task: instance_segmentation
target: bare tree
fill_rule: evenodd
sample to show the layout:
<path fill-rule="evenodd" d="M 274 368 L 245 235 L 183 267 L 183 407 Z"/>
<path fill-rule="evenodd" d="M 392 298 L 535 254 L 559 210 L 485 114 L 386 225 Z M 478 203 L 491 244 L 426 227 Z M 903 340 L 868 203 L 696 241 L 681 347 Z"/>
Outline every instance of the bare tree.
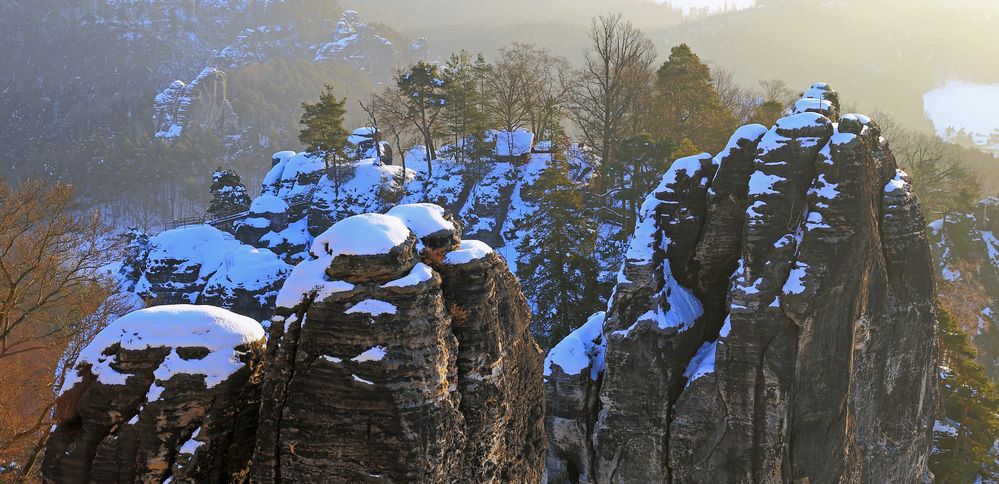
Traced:
<path fill-rule="evenodd" d="M 398 156 L 403 168 L 403 179 L 406 179 L 406 166 L 404 146 L 413 135 L 413 126 L 409 119 L 409 106 L 399 90 L 389 87 L 374 95 L 373 106 L 375 114 L 380 120 L 380 128 L 393 139 L 396 151 L 395 156 Z"/>
<path fill-rule="evenodd" d="M 619 142 L 630 115 L 648 89 L 652 76 L 656 55 L 654 45 L 640 30 L 631 23 L 623 20 L 620 14 L 599 17 L 592 21 L 589 33 L 592 48 L 586 55 L 584 65 L 570 100 L 570 110 L 576 123 L 587 142 L 597 148 L 604 164 L 613 164 L 613 149 Z"/>
<path fill-rule="evenodd" d="M 742 87 L 735 81 L 734 72 L 717 65 L 712 65 L 711 74 L 715 89 L 723 106 L 732 113 L 740 125 L 749 122 L 756 107 L 762 102 L 751 91 Z"/>
<path fill-rule="evenodd" d="M 891 149 L 900 166 L 910 177 L 921 206 L 928 219 L 932 220 L 954 211 L 967 211 L 973 207 L 981 187 L 970 166 L 961 157 L 962 152 L 960 148 L 949 144 L 934 136 L 906 129 L 898 124 L 890 114 L 884 112 L 876 111 L 874 115 L 882 132 L 882 136 L 889 141 Z"/>
<path fill-rule="evenodd" d="M 374 129 L 373 138 L 375 145 L 376 160 L 378 164 L 382 164 L 381 141 L 381 132 L 379 128 L 378 118 L 376 109 L 377 99 L 373 94 L 371 100 L 366 104 L 364 101 L 360 100 L 358 102 L 362 110 L 367 117 L 368 124 Z"/>
<path fill-rule="evenodd" d="M 80 210 L 73 200 L 73 189 L 66 185 L 47 186 L 39 181 L 26 181 L 15 188 L 0 181 L 0 388 L 5 388 L 0 394 L 0 469 L 16 465 L 23 479 L 31 473 L 47 437 L 57 388 L 64 382 L 67 358 L 74 358 L 81 348 L 106 322 L 112 314 L 122 314 L 125 301 L 110 296 L 115 293 L 114 284 L 101 271 L 118 256 L 121 242 L 101 220 L 99 214 Z"/>
<path fill-rule="evenodd" d="M 528 71 L 529 59 L 524 55 L 526 50 L 518 47 L 524 44 L 515 44 L 514 48 L 506 48 L 502 49 L 498 60 L 488 74 L 486 92 L 488 93 L 486 104 L 494 123 L 506 131 L 512 131 L 527 126 L 530 120 L 532 79 L 534 73 Z"/>
<path fill-rule="evenodd" d="M 762 95 L 763 102 L 774 102 L 778 103 L 782 106 L 787 107 L 794 101 L 796 97 L 793 91 L 789 89 L 784 81 L 779 79 L 759 80 L 759 85 Z"/>

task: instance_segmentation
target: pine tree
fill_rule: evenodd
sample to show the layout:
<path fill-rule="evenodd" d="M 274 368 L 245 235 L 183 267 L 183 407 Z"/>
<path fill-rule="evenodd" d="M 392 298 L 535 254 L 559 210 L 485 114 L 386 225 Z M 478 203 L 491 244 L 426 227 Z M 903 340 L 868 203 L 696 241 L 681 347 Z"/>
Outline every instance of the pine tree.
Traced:
<path fill-rule="evenodd" d="M 210 219 L 247 210 L 251 202 L 240 176 L 233 170 L 218 168 L 213 172 L 210 190 L 212 196 L 207 213 Z"/>
<path fill-rule="evenodd" d="M 299 141 L 307 146 L 307 151 L 323 158 L 328 167 L 332 161 L 335 193 L 338 197 L 341 184 L 341 164 L 345 160 L 344 151 L 347 141 L 348 133 L 343 125 L 345 112 L 345 99 L 337 99 L 331 85 L 325 85 L 318 102 L 313 104 L 303 103 L 304 112 L 299 123 L 305 126 L 299 134 Z"/>
<path fill-rule="evenodd" d="M 631 233 L 634 229 L 641 202 L 645 197 L 658 183 L 662 175 L 668 167 L 670 155 L 675 149 L 675 143 L 669 139 L 655 141 L 648 133 L 623 138 L 617 150 L 620 163 L 609 168 L 613 172 L 612 175 L 621 180 L 615 197 L 620 200 L 614 206 L 622 206 L 627 210 L 623 233 Z"/>
<path fill-rule="evenodd" d="M 978 475 L 993 483 L 999 476 L 999 468 L 996 464 L 996 457 L 989 452 L 999 437 L 999 397 L 994 384 L 975 360 L 976 351 L 960 328 L 959 321 L 945 308 L 938 303 L 938 340 L 940 352 L 940 377 L 938 385 L 941 401 L 940 410 L 934 432 L 934 450 L 930 462 L 930 469 L 934 474 L 938 483 L 961 483 L 974 481 Z"/>
<path fill-rule="evenodd" d="M 736 126 L 734 114 L 726 110 L 714 85 L 710 68 L 685 43 L 673 48 L 668 60 L 658 69 L 654 92 L 656 100 L 650 113 L 649 128 L 654 135 L 670 137 L 677 140 L 690 139 L 693 144 L 707 150 L 715 150 L 721 148 L 727 140 L 727 136 Z"/>
<path fill-rule="evenodd" d="M 408 106 L 408 117 L 420 133 L 425 146 L 428 168 L 428 175 L 432 176 L 432 162 L 436 157 L 436 151 L 434 143 L 434 132 L 436 128 L 438 119 L 446 103 L 444 95 L 445 87 L 445 81 L 436 65 L 421 61 L 405 72 L 399 75 L 397 79 L 397 86 Z"/>
<path fill-rule="evenodd" d="M 522 241 L 520 252 L 527 255 L 527 261 L 518 267 L 518 274 L 528 297 L 536 308 L 532 322 L 532 331 L 543 347 L 549 348 L 585 321 L 587 317 L 603 305 L 599 295 L 598 269 L 594 256 L 597 234 L 595 224 L 586 213 L 582 190 L 569 178 L 568 163 L 557 157 L 543 173 L 527 195 L 537 198 L 537 208 L 526 221 L 524 228 L 529 235 Z"/>
<path fill-rule="evenodd" d="M 770 100 L 764 102 L 755 108 L 752 113 L 750 118 L 750 122 L 760 124 L 767 127 L 774 125 L 778 119 L 782 116 L 784 109 L 783 105 L 777 101 Z"/>
<path fill-rule="evenodd" d="M 477 146 L 482 145 L 481 140 L 485 127 L 485 117 L 480 108 L 481 104 L 479 94 L 477 72 L 467 51 L 461 51 L 460 53 L 452 54 L 443 71 L 444 84 L 443 97 L 445 103 L 442 118 L 445 133 L 454 143 L 454 155 L 458 162 L 464 162 L 469 152 L 475 152 Z"/>
<path fill-rule="evenodd" d="M 677 146 L 673 150 L 669 156 L 673 159 L 677 159 L 696 155 L 702 152 L 689 138 L 683 138 Z"/>

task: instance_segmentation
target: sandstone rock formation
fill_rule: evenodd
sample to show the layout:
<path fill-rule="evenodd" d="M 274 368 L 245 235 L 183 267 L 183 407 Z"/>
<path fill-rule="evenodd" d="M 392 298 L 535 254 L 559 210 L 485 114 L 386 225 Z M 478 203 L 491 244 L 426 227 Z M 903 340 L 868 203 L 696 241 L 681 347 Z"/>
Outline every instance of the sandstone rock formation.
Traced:
<path fill-rule="evenodd" d="M 201 225 L 165 231 L 150 239 L 140 261 L 134 261 L 141 274 L 133 290 L 151 304 L 200 304 L 215 305 L 258 320 L 269 318 L 273 310 L 273 303 L 284 280 L 292 268 L 271 251 L 241 244 L 230 234 L 207 225 Z"/>
<path fill-rule="evenodd" d="M 260 238 L 270 232 L 280 232 L 288 228 L 288 214 L 289 206 L 285 201 L 273 195 L 261 195 L 254 200 L 249 208 L 248 217 L 235 221 L 233 227 L 237 240 L 248 245 L 260 245 Z"/>
<path fill-rule="evenodd" d="M 227 80 L 225 72 L 212 68 L 206 68 L 189 84 L 177 80 L 155 97 L 154 104 L 154 117 L 153 121 L 157 137 L 171 139 L 180 137 L 184 130 L 192 127 L 210 131 L 221 137 L 238 133 L 239 126 L 237 117 L 227 96 Z"/>
<path fill-rule="evenodd" d="M 815 84 L 795 106 L 793 112 L 769 129 L 756 124 L 740 128 L 717 157 L 706 154 L 677 160 L 645 203 L 607 314 L 597 314 L 552 350 L 545 362 L 549 482 L 918 482 L 926 472 L 936 394 L 935 296 L 923 219 L 911 188 L 874 122 L 862 115 L 838 116 L 839 98 L 826 84 Z"/>
<path fill-rule="evenodd" d="M 312 258 L 299 264 L 283 286 L 268 343 L 260 425 L 252 473 L 256 481 L 361 482 L 379 479 L 395 482 L 541 482 L 544 445 L 541 352 L 528 332 L 530 314 L 517 282 L 500 257 L 481 241 L 460 241 L 460 229 L 440 207 L 426 204 L 399 205 L 384 215 L 370 214 L 344 218 L 314 240 Z"/>
<path fill-rule="evenodd" d="M 105 329 L 82 352 L 62 392 L 55 411 L 57 424 L 49 438 L 42 469 L 45 481 L 62 483 L 85 482 L 161 482 L 170 477 L 175 482 L 232 482 L 247 478 L 256 427 L 265 332 L 256 321 L 215 307 L 179 305 L 144 309 L 120 318 Z"/>

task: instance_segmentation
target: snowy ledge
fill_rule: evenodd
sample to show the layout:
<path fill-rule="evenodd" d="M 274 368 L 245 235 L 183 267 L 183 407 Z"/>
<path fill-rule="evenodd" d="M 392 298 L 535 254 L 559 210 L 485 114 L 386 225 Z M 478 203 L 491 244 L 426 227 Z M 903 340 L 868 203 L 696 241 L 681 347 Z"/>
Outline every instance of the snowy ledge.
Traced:
<path fill-rule="evenodd" d="M 60 392 L 64 392 L 82 380 L 79 372 L 82 365 L 89 364 L 91 372 L 100 383 L 108 385 L 124 385 L 129 375 L 114 370 L 112 366 L 116 361 L 115 354 L 105 355 L 106 350 L 117 344 L 124 350 L 143 350 L 162 347 L 171 348 L 171 352 L 153 373 L 157 381 L 166 381 L 176 374 L 205 375 L 205 386 L 211 388 L 225 380 L 245 365 L 238 359 L 241 353 L 235 348 L 262 340 L 265 332 L 257 321 L 214 306 L 169 305 L 149 308 L 136 311 L 116 320 L 99 333 L 89 345 L 83 349 L 73 366 L 75 370 L 66 381 Z M 209 353 L 202 358 L 186 359 L 179 356 L 176 349 L 188 347 L 206 348 Z M 155 382 L 150 396 L 159 397 L 158 386 Z"/>
<path fill-rule="evenodd" d="M 566 375 L 578 375 L 589 366 L 591 380 L 596 380 L 599 374 L 603 369 L 603 359 L 605 347 L 602 338 L 602 331 L 606 312 L 599 312 L 590 316 L 585 324 L 571 333 L 548 352 L 544 362 L 544 376 L 549 377 L 552 373 L 552 365 L 557 365 Z"/>
<path fill-rule="evenodd" d="M 470 263 L 474 261 L 482 259 L 495 251 L 489 245 L 483 242 L 475 240 L 463 240 L 457 250 L 447 253 L 444 259 L 445 264 L 452 265 L 458 265 Z"/>

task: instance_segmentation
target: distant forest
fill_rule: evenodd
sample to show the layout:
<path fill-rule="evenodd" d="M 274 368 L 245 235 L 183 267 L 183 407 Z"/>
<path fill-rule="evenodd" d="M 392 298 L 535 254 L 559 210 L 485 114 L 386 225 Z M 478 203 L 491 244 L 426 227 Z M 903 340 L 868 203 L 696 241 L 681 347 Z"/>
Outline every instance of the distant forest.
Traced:
<path fill-rule="evenodd" d="M 344 63 L 317 63 L 298 58 L 275 58 L 228 70 L 229 96 L 244 132 L 242 143 L 235 149 L 208 133 L 191 134 L 175 144 L 152 139 L 152 98 L 174 79 L 190 80 L 206 65 L 214 49 L 231 41 L 242 29 L 268 23 L 295 29 L 307 43 L 327 38 L 341 12 L 350 7 L 391 42 L 403 45 L 426 37 L 430 61 L 443 64 L 453 52 L 482 53 L 487 62 L 496 62 L 515 41 L 535 45 L 575 67 L 581 66 L 590 43 L 587 34 L 592 17 L 617 11 L 645 33 L 656 49 L 656 64 L 663 63 L 673 47 L 685 43 L 712 69 L 714 86 L 723 98 L 726 92 L 759 91 L 760 81 L 780 80 L 789 90 L 802 90 L 814 81 L 825 81 L 847 95 L 847 111 L 886 112 L 894 124 L 919 133 L 932 132 L 922 110 L 922 94 L 952 78 L 981 82 L 999 81 L 999 31 L 992 22 L 999 17 L 999 3 L 987 0 L 932 1 L 928 0 L 761 0 L 752 8 L 717 13 L 697 12 L 685 18 L 678 9 L 646 0 L 554 0 L 549 2 L 465 0 L 459 9 L 449 0 L 313 0 L 289 2 L 248 2 L 242 11 L 205 10 L 182 18 L 175 15 L 152 24 L 107 21 L 124 11 L 98 1 L 69 10 L 55 0 L 3 0 L 5 14 L 0 20 L 0 70 L 5 85 L 0 91 L 0 115 L 7 121 L 0 133 L 0 175 L 15 179 L 37 177 L 74 182 L 87 201 L 107 207 L 111 217 L 150 226 L 162 220 L 199 213 L 207 204 L 209 175 L 218 165 L 237 170 L 252 187 L 268 168 L 269 153 L 284 149 L 302 150 L 297 137 L 301 103 L 314 99 L 325 83 L 335 86 L 337 95 L 348 99 L 346 123 L 351 128 L 367 123 L 358 103 L 384 87 L 367 73 Z M 999 186 L 989 160 L 969 151 L 963 155 L 987 188 Z M 567 132 L 578 137 L 580 132 L 566 122 Z M 144 3 L 124 12 L 134 16 Z"/>

